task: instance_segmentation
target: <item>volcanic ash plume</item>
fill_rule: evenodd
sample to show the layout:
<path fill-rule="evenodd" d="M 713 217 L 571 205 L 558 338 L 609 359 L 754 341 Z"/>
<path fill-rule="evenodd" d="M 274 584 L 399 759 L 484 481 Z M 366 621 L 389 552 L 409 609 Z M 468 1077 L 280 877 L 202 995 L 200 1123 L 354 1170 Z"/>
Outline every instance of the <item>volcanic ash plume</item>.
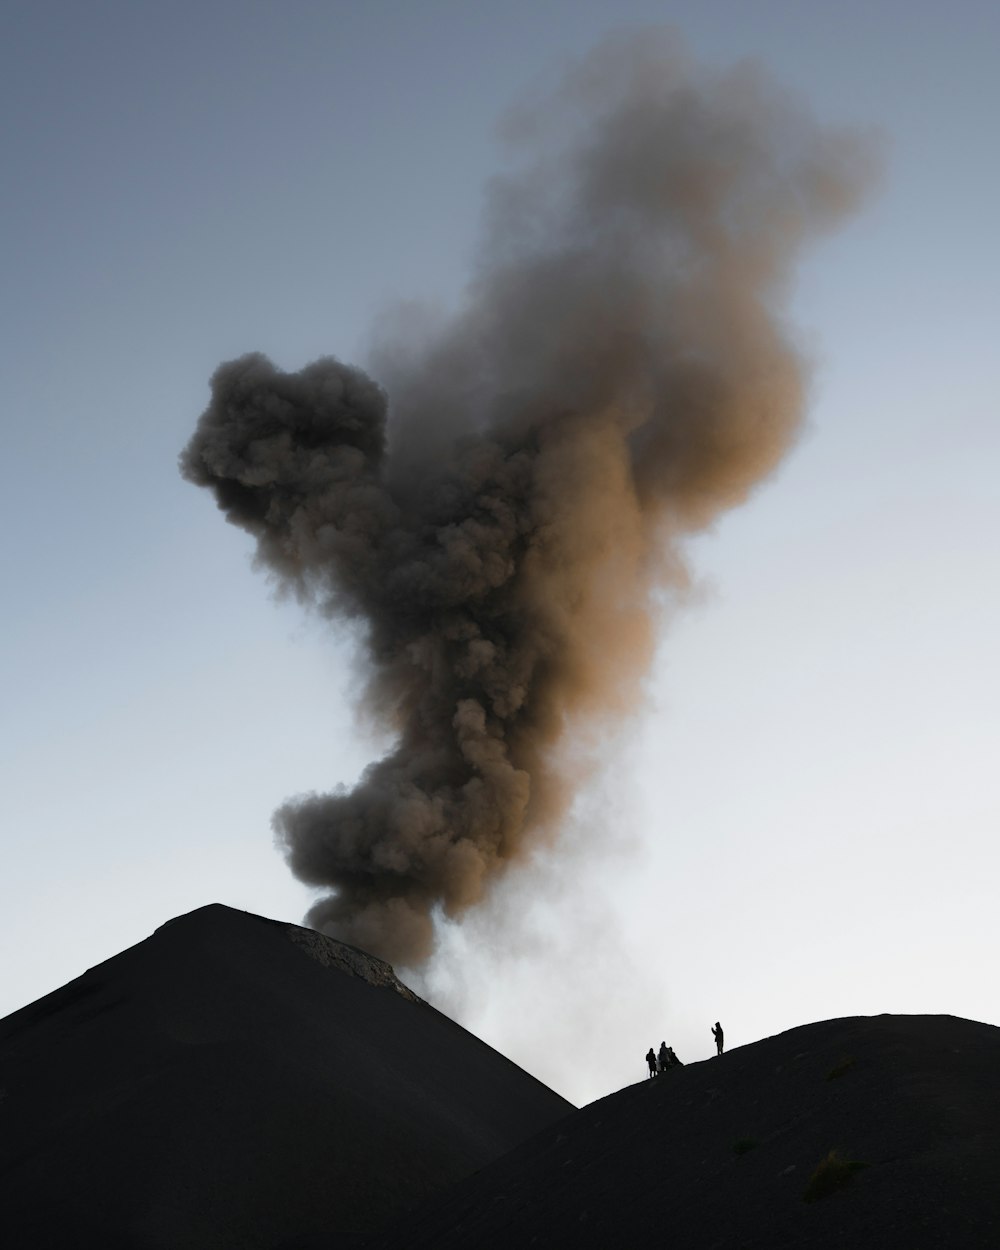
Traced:
<path fill-rule="evenodd" d="M 780 307 L 798 246 L 851 210 L 868 177 L 868 152 L 850 136 L 821 129 L 747 66 L 716 76 L 689 66 L 671 40 L 645 34 L 604 44 L 544 103 L 520 109 L 508 127 L 522 163 L 490 188 L 483 248 L 463 306 L 451 323 L 381 344 L 378 368 L 392 399 L 364 373 L 328 357 L 290 374 L 255 354 L 221 365 L 212 380 L 212 399 L 180 461 L 186 478 L 212 489 L 227 518 L 255 536 L 260 564 L 322 611 L 362 623 L 370 669 L 365 703 L 397 736 L 396 747 L 368 768 L 355 789 L 289 801 L 274 818 L 295 874 L 330 891 L 308 914 L 314 926 L 412 968 L 433 952 L 435 909 L 454 917 L 479 900 L 508 861 L 556 830 L 575 783 L 567 743 L 578 753 L 596 724 L 635 705 L 653 641 L 656 601 L 681 567 L 677 542 L 744 498 L 790 447 L 802 415 L 804 367 L 781 322 Z"/>

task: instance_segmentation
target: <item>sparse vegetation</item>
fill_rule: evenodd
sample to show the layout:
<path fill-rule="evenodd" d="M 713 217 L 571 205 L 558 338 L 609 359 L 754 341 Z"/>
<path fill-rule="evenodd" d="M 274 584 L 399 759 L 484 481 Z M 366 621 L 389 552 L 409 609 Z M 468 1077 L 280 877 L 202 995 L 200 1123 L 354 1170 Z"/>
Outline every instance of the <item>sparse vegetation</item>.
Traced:
<path fill-rule="evenodd" d="M 856 1062 L 855 1057 L 845 1057 L 832 1068 L 827 1074 L 826 1080 L 833 1080 L 840 1077 L 853 1068 Z"/>
<path fill-rule="evenodd" d="M 738 1155 L 743 1155 L 754 1149 L 758 1143 L 756 1139 L 749 1137 L 741 1137 L 734 1143 L 732 1148 L 734 1153 Z"/>
<path fill-rule="evenodd" d="M 844 1158 L 838 1150 L 832 1149 L 815 1169 L 810 1178 L 803 1196 L 805 1202 L 813 1202 L 829 1196 L 847 1186 L 857 1171 L 865 1168 L 869 1165 L 861 1161 Z"/>

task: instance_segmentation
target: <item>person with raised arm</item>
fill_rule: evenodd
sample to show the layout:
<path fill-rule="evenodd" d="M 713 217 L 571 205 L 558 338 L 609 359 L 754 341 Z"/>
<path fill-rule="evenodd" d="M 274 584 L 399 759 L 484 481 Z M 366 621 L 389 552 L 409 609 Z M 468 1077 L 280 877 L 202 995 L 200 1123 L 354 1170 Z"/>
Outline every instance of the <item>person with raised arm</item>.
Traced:
<path fill-rule="evenodd" d="M 723 1028 L 717 1020 L 711 1030 L 716 1042 L 717 1050 L 717 1055 L 723 1054 L 724 1039 Z"/>

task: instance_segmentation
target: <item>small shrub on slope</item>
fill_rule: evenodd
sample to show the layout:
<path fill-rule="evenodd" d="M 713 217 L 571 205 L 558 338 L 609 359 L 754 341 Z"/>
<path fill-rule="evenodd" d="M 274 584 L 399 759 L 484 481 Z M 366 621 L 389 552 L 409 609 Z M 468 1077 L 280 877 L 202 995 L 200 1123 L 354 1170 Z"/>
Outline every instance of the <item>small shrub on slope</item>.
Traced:
<path fill-rule="evenodd" d="M 855 1172 L 869 1166 L 864 1162 L 843 1158 L 837 1150 L 831 1150 L 814 1171 L 810 1178 L 803 1196 L 806 1202 L 814 1202 L 826 1197 L 846 1187 L 851 1181 Z"/>

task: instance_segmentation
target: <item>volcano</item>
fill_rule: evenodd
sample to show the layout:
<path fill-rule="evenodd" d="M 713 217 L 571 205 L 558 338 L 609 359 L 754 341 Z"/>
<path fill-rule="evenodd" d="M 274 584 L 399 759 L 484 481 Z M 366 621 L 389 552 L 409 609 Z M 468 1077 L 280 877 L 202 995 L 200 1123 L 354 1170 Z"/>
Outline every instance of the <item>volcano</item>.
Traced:
<path fill-rule="evenodd" d="M 572 1105 L 409 991 L 387 963 L 307 929 L 212 904 L 167 923 L 145 940 L 0 1022 L 0 1226 L 11 1247 L 100 1247 L 144 1250 L 276 1247 L 313 1232 L 336 1233 L 340 1246 L 497 1157 L 540 1129 L 574 1111 Z"/>

